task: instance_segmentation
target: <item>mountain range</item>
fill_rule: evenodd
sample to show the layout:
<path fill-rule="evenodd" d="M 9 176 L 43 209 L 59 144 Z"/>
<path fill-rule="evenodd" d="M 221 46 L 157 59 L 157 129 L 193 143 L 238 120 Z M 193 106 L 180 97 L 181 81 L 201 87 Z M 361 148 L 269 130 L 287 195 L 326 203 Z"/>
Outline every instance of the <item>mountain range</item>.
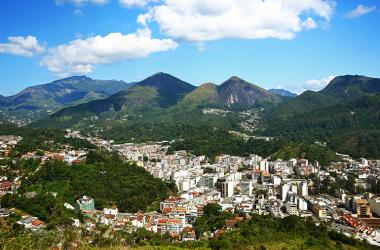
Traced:
<path fill-rule="evenodd" d="M 117 92 L 128 88 L 131 85 L 122 81 L 110 80 L 97 80 L 84 76 L 74 76 L 49 83 L 30 87 L 23 90 L 19 93 L 15 95 L 6 97 L 0 96 L 0 110 L 7 116 L 13 116 L 20 119 L 26 118 L 30 120 L 34 120 L 47 115 L 65 107 L 95 100 L 105 98 Z"/>
<path fill-rule="evenodd" d="M 139 137 L 147 140 L 156 138 L 157 133 L 171 134 L 171 139 L 182 134 L 183 130 L 182 125 L 194 127 L 201 126 L 216 127 L 228 130 L 236 130 L 248 134 L 246 121 L 253 123 L 255 134 L 285 138 L 291 141 L 305 141 L 313 142 L 317 140 L 328 142 L 334 149 L 355 154 L 355 150 L 369 156 L 380 155 L 372 146 L 374 140 L 380 139 L 380 79 L 363 76 L 351 75 L 339 76 L 335 78 L 320 92 L 307 91 L 297 96 L 286 90 L 277 89 L 267 90 L 234 76 L 220 84 L 206 83 L 197 87 L 166 73 L 157 73 L 139 82 L 129 84 L 119 81 L 108 81 L 94 80 L 83 76 L 67 78 L 44 85 L 29 88 L 12 97 L 0 97 L 0 106 L 9 112 L 28 111 L 42 118 L 32 123 L 31 127 L 77 128 L 82 129 L 94 126 L 106 132 L 112 137 L 116 134 L 129 134 L 128 138 Z M 245 110 L 257 110 L 261 110 L 259 116 L 259 131 L 258 126 L 257 114 L 248 118 L 240 113 Z M 57 112 L 47 116 L 52 110 Z M 3 112 L 2 117 L 8 114 Z"/>
<path fill-rule="evenodd" d="M 232 77 L 219 85 L 209 83 L 196 87 L 169 74 L 165 73 L 157 73 L 141 81 L 136 83 L 127 90 L 121 91 L 104 99 L 93 101 L 78 105 L 65 108 L 36 124 L 56 124 L 61 128 L 66 126 L 70 127 L 90 117 L 97 116 L 103 116 L 108 118 L 117 116 L 122 117 L 139 114 L 144 114 L 166 110 L 181 110 L 195 108 L 201 106 L 214 106 L 227 108 L 234 106 L 250 107 L 267 103 L 277 103 L 281 101 L 280 97 L 265 90 L 253 84 L 247 82 L 237 77 Z"/>

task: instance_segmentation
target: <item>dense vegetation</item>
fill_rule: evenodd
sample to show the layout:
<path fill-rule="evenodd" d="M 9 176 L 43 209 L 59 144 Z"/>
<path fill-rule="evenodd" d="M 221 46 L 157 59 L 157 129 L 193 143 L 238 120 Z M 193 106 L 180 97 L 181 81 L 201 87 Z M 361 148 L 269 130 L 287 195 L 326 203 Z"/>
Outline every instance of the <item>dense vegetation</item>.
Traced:
<path fill-rule="evenodd" d="M 266 115 L 265 122 L 270 125 L 266 126 L 265 134 L 281 136 L 286 138 L 290 141 L 303 141 L 311 143 L 317 140 L 326 142 L 329 147 L 334 150 L 342 153 L 346 153 L 356 157 L 380 158 L 380 150 L 377 145 L 380 138 L 380 95 L 375 96 L 367 96 L 352 102 L 335 104 L 327 107 L 317 108 L 308 112 L 304 111 L 297 111 L 297 115 L 292 115 L 289 117 L 281 117 L 271 114 Z"/>
<path fill-rule="evenodd" d="M 288 160 L 292 158 L 301 159 L 299 158 L 308 159 L 310 163 L 318 161 L 320 165 L 324 166 L 328 166 L 332 162 L 336 162 L 341 160 L 336 154 L 335 152 L 321 145 L 304 143 L 299 143 L 289 142 L 272 155 L 271 156 L 272 160 L 280 159 L 284 160 Z"/>
<path fill-rule="evenodd" d="M 132 232 L 122 231 L 115 232 L 113 238 L 109 237 L 106 228 L 102 229 L 98 234 L 94 235 L 92 244 L 87 246 L 81 246 L 85 249 L 105 248 L 110 249 L 120 249 L 124 246 L 129 248 L 133 247 L 146 247 L 142 249 L 223 249 L 227 250 L 232 249 L 329 249 L 375 249 L 377 248 L 364 242 L 353 239 L 335 231 L 331 231 L 324 225 L 316 226 L 312 220 L 304 219 L 294 216 L 290 216 L 284 219 L 275 218 L 271 216 L 262 216 L 251 214 L 251 218 L 237 223 L 234 230 L 225 230 L 225 225 L 226 219 L 230 219 L 237 215 L 227 212 L 222 212 L 220 206 L 214 204 L 210 204 L 205 207 L 205 215 L 197 219 L 195 227 L 196 233 L 202 237 L 204 231 L 213 231 L 221 230 L 217 237 L 205 238 L 199 241 L 180 243 L 170 238 L 169 235 L 161 235 L 141 229 Z M 67 247 L 69 242 L 75 240 L 77 235 L 67 228 L 63 231 L 58 233 L 54 231 L 40 233 L 36 235 L 19 231 L 15 231 L 6 234 L 0 233 L 0 245 L 8 244 L 11 249 L 35 249 L 34 245 L 41 249 L 48 249 L 58 243 L 56 239 L 59 237 L 59 241 L 62 245 Z"/>
<path fill-rule="evenodd" d="M 96 208 L 101 209 L 107 206 L 117 205 L 120 211 L 127 212 L 131 212 L 157 210 L 160 201 L 166 198 L 171 194 L 176 194 L 175 184 L 171 183 L 167 183 L 155 178 L 142 168 L 132 163 L 125 163 L 116 153 L 112 153 L 101 151 L 92 151 L 88 154 L 86 163 L 69 166 L 62 162 L 47 162 L 33 175 L 22 181 L 22 185 L 18 191 L 18 195 L 7 195 L 1 200 L 3 207 L 14 207 L 27 212 L 49 222 L 54 223 L 64 218 L 68 218 L 73 214 L 68 214 L 63 207 L 64 201 L 74 205 L 76 200 L 84 195 L 94 197 Z M 28 192 L 36 192 L 36 196 L 29 198 L 24 194 Z M 55 198 L 52 194 L 52 192 L 58 193 Z"/>

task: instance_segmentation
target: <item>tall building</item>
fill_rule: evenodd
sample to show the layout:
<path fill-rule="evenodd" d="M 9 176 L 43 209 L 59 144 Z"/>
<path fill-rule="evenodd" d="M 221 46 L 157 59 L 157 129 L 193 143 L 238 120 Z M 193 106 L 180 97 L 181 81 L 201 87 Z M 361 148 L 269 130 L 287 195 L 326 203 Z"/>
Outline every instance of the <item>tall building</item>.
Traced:
<path fill-rule="evenodd" d="M 222 182 L 220 185 L 220 187 L 221 197 L 225 198 L 230 197 L 232 197 L 234 193 L 234 186 L 232 182 Z"/>
<path fill-rule="evenodd" d="M 284 184 L 283 184 L 281 192 L 282 196 L 281 197 L 283 202 L 286 201 L 289 190 L 290 192 L 291 184 L 287 183 L 286 183 Z"/>
<path fill-rule="evenodd" d="M 290 180 L 288 181 L 282 185 L 282 201 L 286 201 L 288 196 L 289 191 L 290 192 L 294 194 L 297 194 L 304 197 L 308 196 L 308 188 L 307 181 L 294 180 Z"/>
<path fill-rule="evenodd" d="M 371 212 L 377 215 L 378 216 L 380 216 L 380 197 L 374 197 L 370 199 L 370 206 Z"/>
<path fill-rule="evenodd" d="M 356 201 L 356 212 L 359 218 L 368 218 L 372 217 L 372 214 L 371 214 L 369 202 L 365 199 L 360 199 Z"/>
<path fill-rule="evenodd" d="M 305 197 L 308 196 L 308 186 L 307 181 L 303 181 L 301 184 L 301 195 Z"/>
<path fill-rule="evenodd" d="M 264 171 L 269 172 L 269 162 L 265 160 L 263 160 L 259 162 L 259 169 L 260 171 Z"/>

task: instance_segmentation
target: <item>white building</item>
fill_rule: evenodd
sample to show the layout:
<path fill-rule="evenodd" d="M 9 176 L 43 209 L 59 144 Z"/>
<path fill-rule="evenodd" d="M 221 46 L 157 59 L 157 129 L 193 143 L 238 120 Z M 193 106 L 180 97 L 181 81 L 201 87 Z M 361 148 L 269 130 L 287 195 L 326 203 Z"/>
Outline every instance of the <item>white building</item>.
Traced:
<path fill-rule="evenodd" d="M 259 169 L 260 171 L 264 171 L 269 172 L 269 162 L 265 160 L 263 160 L 259 162 Z"/>
<path fill-rule="evenodd" d="M 228 197 L 232 197 L 234 193 L 234 183 L 232 182 L 224 182 L 222 183 L 221 184 L 221 197 L 226 198 Z"/>
<path fill-rule="evenodd" d="M 271 182 L 272 182 L 274 186 L 279 186 L 281 183 L 281 179 L 282 181 L 281 177 L 275 175 L 271 175 Z"/>

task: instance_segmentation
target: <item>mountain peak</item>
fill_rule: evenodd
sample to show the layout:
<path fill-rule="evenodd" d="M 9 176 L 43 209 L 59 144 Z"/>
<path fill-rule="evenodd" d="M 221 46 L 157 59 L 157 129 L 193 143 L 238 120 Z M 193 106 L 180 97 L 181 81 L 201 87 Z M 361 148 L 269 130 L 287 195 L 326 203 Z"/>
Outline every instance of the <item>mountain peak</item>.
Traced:
<path fill-rule="evenodd" d="M 69 81 L 77 81 L 92 80 L 91 78 L 84 75 L 80 75 L 82 76 L 72 76 L 65 78 L 56 80 L 53 82 Z"/>
<path fill-rule="evenodd" d="M 163 72 L 158 72 L 148 77 L 149 78 L 164 77 L 175 77 L 171 75 L 171 74 Z"/>
<path fill-rule="evenodd" d="M 155 88 L 159 94 L 160 98 L 160 106 L 167 107 L 175 104 L 187 94 L 194 90 L 195 86 L 192 85 L 167 73 L 159 72 L 135 84 L 135 86 Z"/>
<path fill-rule="evenodd" d="M 238 104 L 249 106 L 255 105 L 262 102 L 276 102 L 280 101 L 280 97 L 266 91 L 266 90 L 248 82 L 236 76 L 232 76 L 227 80 L 220 85 L 218 89 L 221 98 L 225 103 L 229 105 Z"/>
<path fill-rule="evenodd" d="M 226 81 L 243 81 L 240 77 L 236 76 L 232 76 Z"/>

